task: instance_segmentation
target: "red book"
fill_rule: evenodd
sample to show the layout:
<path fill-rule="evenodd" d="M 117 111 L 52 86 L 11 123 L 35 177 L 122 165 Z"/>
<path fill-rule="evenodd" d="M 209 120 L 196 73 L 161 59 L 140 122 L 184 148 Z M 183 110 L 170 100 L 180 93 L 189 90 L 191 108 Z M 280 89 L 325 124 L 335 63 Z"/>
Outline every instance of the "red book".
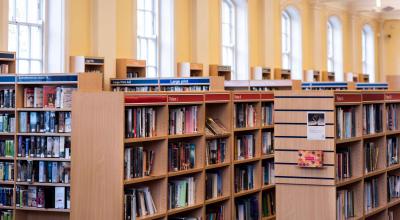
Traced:
<path fill-rule="evenodd" d="M 43 86 L 43 106 L 46 108 L 55 108 L 56 93 L 56 86 Z"/>
<path fill-rule="evenodd" d="M 34 89 L 32 88 L 24 88 L 24 107 L 29 108 L 33 108 L 34 106 Z"/>

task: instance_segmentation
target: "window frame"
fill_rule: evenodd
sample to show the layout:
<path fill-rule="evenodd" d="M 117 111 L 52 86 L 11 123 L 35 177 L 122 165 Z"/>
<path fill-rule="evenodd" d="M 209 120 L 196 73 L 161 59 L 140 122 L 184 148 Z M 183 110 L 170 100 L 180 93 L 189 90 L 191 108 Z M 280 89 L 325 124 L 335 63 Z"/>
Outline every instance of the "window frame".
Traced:
<path fill-rule="evenodd" d="M 282 68 L 287 69 L 291 69 L 292 67 L 292 41 L 292 33 L 293 35 L 292 28 L 292 19 L 289 13 L 285 10 L 283 10 L 282 13 L 281 18 L 281 22 L 286 21 L 284 22 L 285 24 L 285 28 L 283 28 L 284 25 L 280 25 L 282 26 L 281 36 L 282 38 Z M 287 61 L 287 66 L 284 66 L 283 63 L 284 57 L 286 57 L 288 62 Z M 284 51 L 283 47 L 284 43 L 286 46 L 287 51 Z"/>
<path fill-rule="evenodd" d="M 335 44 L 335 36 L 334 38 L 335 32 L 334 25 L 328 19 L 327 26 L 327 68 L 328 72 L 335 72 L 335 55 L 336 55 L 334 50 Z"/>
<path fill-rule="evenodd" d="M 364 26 L 362 30 L 361 41 L 361 52 L 362 70 L 364 74 L 370 74 L 368 73 L 367 72 L 368 66 L 367 51 L 368 53 L 367 42 L 368 34 Z"/>
<path fill-rule="evenodd" d="M 236 78 L 237 78 L 236 74 L 237 66 L 237 41 L 236 43 L 237 38 L 237 34 L 236 7 L 235 3 L 231 0 L 222 0 L 221 8 L 221 53 L 222 63 L 225 65 L 230 65 L 231 67 L 231 74 Z M 228 24 L 229 28 L 230 35 L 229 37 L 231 41 L 230 44 L 225 44 L 223 26 Z M 225 23 L 223 19 L 224 15 L 223 15 L 225 4 L 228 6 L 229 16 L 229 23 Z M 226 57 L 224 53 L 225 49 L 230 51 L 232 58 L 231 62 L 227 62 Z"/>

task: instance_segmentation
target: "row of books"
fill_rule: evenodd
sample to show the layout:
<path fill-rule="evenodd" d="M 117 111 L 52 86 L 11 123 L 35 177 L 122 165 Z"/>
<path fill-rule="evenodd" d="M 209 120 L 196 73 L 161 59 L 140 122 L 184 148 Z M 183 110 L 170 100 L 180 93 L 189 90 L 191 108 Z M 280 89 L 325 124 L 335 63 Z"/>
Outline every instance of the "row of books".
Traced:
<path fill-rule="evenodd" d="M 18 149 L 17 153 L 18 157 L 33 158 L 59 158 L 70 159 L 71 155 L 71 137 L 61 137 L 29 136 L 18 136 Z"/>
<path fill-rule="evenodd" d="M 236 193 L 241 191 L 253 189 L 254 187 L 254 169 L 255 169 L 254 165 L 250 164 L 246 165 L 243 165 L 235 167 L 234 177 L 234 181 L 235 191 Z"/>
<path fill-rule="evenodd" d="M 30 132 L 35 133 L 66 133 L 71 132 L 71 112 L 55 112 L 47 111 L 45 112 L 19 112 L 19 131 L 22 133 L 26 133 Z"/>
<path fill-rule="evenodd" d="M 178 171 L 191 169 L 195 167 L 196 155 L 196 145 L 192 143 L 176 142 L 170 142 L 172 143 L 168 143 L 168 170 L 171 171 Z"/>
<path fill-rule="evenodd" d="M 377 170 L 378 166 L 379 154 L 379 146 L 373 142 L 366 142 L 365 145 L 364 154 L 365 152 L 365 173 L 368 173 Z"/>
<path fill-rule="evenodd" d="M 337 107 L 336 111 L 337 129 L 337 138 L 341 139 L 355 137 L 356 135 L 356 107 L 352 106 L 348 106 L 344 107 Z"/>
<path fill-rule="evenodd" d="M 0 64 L 0 74 L 9 74 L 10 73 L 9 70 L 9 64 Z"/>
<path fill-rule="evenodd" d="M 3 108 L 15 108 L 15 90 L 13 89 L 0 89 L 0 107 Z"/>
<path fill-rule="evenodd" d="M 227 144 L 226 139 L 215 139 L 211 140 L 207 140 L 206 147 L 207 145 L 206 152 L 206 161 L 207 165 L 209 165 L 223 163 L 225 162 L 226 152 L 227 148 Z"/>
<path fill-rule="evenodd" d="M 345 189 L 337 191 L 336 201 L 337 209 L 337 220 L 345 220 L 351 218 L 351 217 L 355 217 L 354 206 L 355 201 L 354 200 L 354 191 Z"/>
<path fill-rule="evenodd" d="M 184 86 L 161 86 L 161 91 L 172 91 L 176 92 L 181 91 L 209 91 L 209 86 L 205 85 L 186 85 Z"/>
<path fill-rule="evenodd" d="M 0 220 L 13 220 L 13 212 L 10 210 L 4 210 L 0 211 Z"/>
<path fill-rule="evenodd" d="M 59 86 L 46 85 L 42 86 L 30 87 L 24 88 L 24 107 L 27 108 L 71 108 L 72 104 L 72 92 L 77 89 L 73 87 Z"/>
<path fill-rule="evenodd" d="M 269 191 L 264 191 L 262 194 L 262 213 L 263 217 L 267 217 L 275 215 L 276 211 L 275 200 L 275 191 L 273 190 Z"/>
<path fill-rule="evenodd" d="M 352 176 L 351 167 L 351 152 L 350 147 L 343 147 L 337 149 L 336 158 L 337 163 L 336 170 L 336 178 L 339 179 L 349 178 Z"/>
<path fill-rule="evenodd" d="M 236 161 L 237 160 L 240 160 L 247 159 L 255 157 L 255 144 L 256 146 L 254 134 L 247 134 L 245 135 L 240 135 L 236 136 L 235 156 Z"/>
<path fill-rule="evenodd" d="M 388 187 L 388 197 L 389 201 L 392 201 L 394 199 L 400 198 L 400 176 L 396 175 L 388 175 L 388 183 L 387 181 Z"/>
<path fill-rule="evenodd" d="M 236 219 L 239 220 L 252 220 L 259 219 L 258 200 L 259 199 L 255 196 L 251 196 L 247 197 L 241 198 L 235 201 L 236 211 Z"/>
<path fill-rule="evenodd" d="M 226 128 L 220 120 L 211 118 L 212 117 L 208 117 L 206 120 L 206 125 L 205 129 L 206 135 L 212 136 L 215 135 L 225 135 L 229 134 L 229 133 Z"/>
<path fill-rule="evenodd" d="M 263 160 L 262 171 L 263 177 L 263 181 L 264 185 L 276 184 L 275 183 L 275 171 L 274 173 L 275 168 L 273 160 L 265 160 L 264 162 Z"/>
<path fill-rule="evenodd" d="M 40 161 L 18 161 L 17 168 L 17 182 L 27 182 L 36 183 L 34 182 L 43 183 L 63 183 L 67 184 L 70 183 L 70 177 L 71 179 L 70 170 L 70 162 L 62 162 Z"/>
<path fill-rule="evenodd" d="M 0 162 L 0 180 L 3 181 L 13 181 L 14 179 L 14 162 Z"/>
<path fill-rule="evenodd" d="M 127 108 L 125 113 L 126 123 L 126 138 L 134 138 L 151 137 L 156 136 L 156 112 L 155 108 L 151 107 L 142 107 L 138 108 Z"/>
<path fill-rule="evenodd" d="M 125 148 L 125 158 L 124 162 L 125 172 L 125 179 L 137 178 L 140 177 L 149 176 L 152 174 L 155 154 L 156 153 L 152 150 L 143 149 L 142 145 L 137 147 L 133 147 Z"/>
<path fill-rule="evenodd" d="M 168 182 L 168 209 L 180 208 L 189 206 L 195 204 L 195 193 L 196 195 L 195 181 L 194 177 L 188 177 L 184 178 L 178 179 Z"/>
<path fill-rule="evenodd" d="M 365 202 L 364 200 L 365 210 L 366 212 L 370 210 L 378 207 L 379 203 L 378 183 L 378 179 L 376 178 L 371 178 L 373 179 L 365 180 L 364 185 L 364 194 Z"/>
<path fill-rule="evenodd" d="M 22 207 L 45 208 L 66 209 L 70 209 L 70 187 L 48 187 L 26 186 L 18 186 L 16 189 L 16 207 Z"/>
<path fill-rule="evenodd" d="M 263 131 L 262 134 L 262 154 L 266 155 L 268 154 L 272 154 L 274 153 L 273 138 L 274 136 L 273 131 Z"/>
<path fill-rule="evenodd" d="M 13 204 L 13 188 L 11 187 L 0 187 L 0 206 L 12 206 Z"/>
<path fill-rule="evenodd" d="M 219 206 L 215 206 L 207 207 L 206 214 L 206 220 L 224 220 L 224 213 L 225 209 L 223 205 L 217 205 Z"/>
<path fill-rule="evenodd" d="M 273 113 L 274 105 L 271 101 L 271 103 L 263 103 L 261 107 L 261 111 L 262 125 L 272 125 L 273 123 Z"/>
<path fill-rule="evenodd" d="M 400 129 L 399 128 L 399 118 L 398 116 L 400 109 L 398 104 L 387 104 L 386 107 L 386 123 L 387 129 L 392 131 Z"/>
<path fill-rule="evenodd" d="M 363 105 L 363 134 L 372 134 L 380 132 L 382 132 L 383 129 L 382 124 L 382 109 L 381 104 L 370 104 L 366 105 Z"/>
<path fill-rule="evenodd" d="M 7 113 L 4 113 L 0 114 L 0 132 L 5 133 L 15 132 L 15 116 L 16 115 Z"/>
<path fill-rule="evenodd" d="M 124 201 L 125 206 L 124 212 L 125 220 L 133 220 L 137 218 L 138 217 L 143 217 L 149 215 L 151 215 L 157 213 L 157 209 L 152 196 L 149 188 L 147 187 L 142 187 L 144 188 L 131 189 L 127 189 L 125 190 Z"/>
<path fill-rule="evenodd" d="M 117 86 L 113 88 L 113 91 L 119 92 L 117 91 L 128 92 L 150 92 L 159 91 L 159 90 L 158 86 Z"/>
<path fill-rule="evenodd" d="M 198 114 L 198 106 L 183 106 L 185 107 L 172 108 L 169 112 L 169 134 L 172 135 L 188 134 L 198 132 L 197 118 Z"/>
<path fill-rule="evenodd" d="M 387 165 L 389 166 L 400 163 L 399 162 L 399 150 L 400 138 L 398 137 L 387 137 Z"/>
<path fill-rule="evenodd" d="M 0 157 L 4 157 L 13 158 L 14 156 L 14 140 L 0 140 Z"/>
<path fill-rule="evenodd" d="M 251 103 L 236 103 L 235 106 L 234 111 L 235 123 L 235 127 L 238 128 L 255 127 L 256 125 L 256 108 L 255 104 Z"/>
<path fill-rule="evenodd" d="M 222 196 L 222 175 L 221 170 L 217 170 L 219 171 L 211 172 L 207 172 L 206 175 L 206 199 L 210 199 L 220 197 L 218 196 Z"/>

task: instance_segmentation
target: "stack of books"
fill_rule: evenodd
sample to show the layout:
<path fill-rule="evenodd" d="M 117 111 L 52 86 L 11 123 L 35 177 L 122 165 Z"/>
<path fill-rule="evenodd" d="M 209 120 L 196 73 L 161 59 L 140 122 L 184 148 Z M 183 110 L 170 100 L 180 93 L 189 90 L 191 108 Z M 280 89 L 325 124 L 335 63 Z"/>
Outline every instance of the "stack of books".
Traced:
<path fill-rule="evenodd" d="M 379 147 L 373 142 L 369 142 L 365 143 L 365 150 L 364 148 L 365 156 L 365 172 L 368 173 L 377 170 L 378 165 L 379 153 Z"/>
<path fill-rule="evenodd" d="M 336 158 L 337 163 L 336 172 L 336 178 L 339 179 L 349 178 L 352 176 L 351 167 L 351 154 L 350 147 L 345 147 L 343 148 L 339 148 L 337 149 Z"/>
<path fill-rule="evenodd" d="M 254 165 L 241 165 L 243 166 L 239 166 L 235 167 L 235 172 L 234 181 L 235 191 L 236 193 L 241 191 L 253 189 L 254 187 Z"/>
<path fill-rule="evenodd" d="M 144 150 L 142 146 L 137 146 L 139 147 L 133 147 L 125 148 L 124 159 L 124 163 L 125 179 L 137 178 L 140 177 L 149 176 L 152 174 L 155 154 L 156 153 L 152 150 Z"/>
<path fill-rule="evenodd" d="M 389 166 L 397 164 L 399 164 L 399 137 L 387 137 L 387 165 Z"/>
<path fill-rule="evenodd" d="M 3 181 L 13 181 L 14 179 L 14 162 L 0 162 L 0 180 Z"/>
<path fill-rule="evenodd" d="M 273 123 L 273 114 L 274 104 L 272 103 L 263 103 L 261 108 L 262 124 L 264 126 L 268 125 L 272 125 Z"/>
<path fill-rule="evenodd" d="M 144 187 L 144 188 L 133 189 L 129 189 L 125 190 L 124 201 L 125 207 L 124 211 L 125 215 L 125 220 L 131 219 L 132 220 L 137 218 L 138 217 L 143 217 L 157 213 L 157 209 L 152 196 L 148 187 Z"/>
<path fill-rule="evenodd" d="M 388 130 L 393 131 L 399 129 L 399 122 L 398 113 L 400 109 L 399 110 L 398 104 L 387 104 L 386 107 L 386 125 Z"/>
<path fill-rule="evenodd" d="M 32 132 L 33 133 L 66 133 L 71 132 L 71 112 L 59 112 L 48 111 L 44 112 L 19 112 L 19 132 L 24 133 Z"/>
<path fill-rule="evenodd" d="M 249 134 L 245 135 L 240 135 L 236 136 L 235 158 L 237 160 L 249 159 L 254 157 L 255 155 L 255 138 L 253 134 Z"/>
<path fill-rule="evenodd" d="M 259 199 L 255 196 L 251 196 L 249 197 L 241 198 L 235 201 L 236 209 L 236 219 L 241 220 L 248 220 L 259 219 L 258 200 Z"/>
<path fill-rule="evenodd" d="M 370 210 L 378 207 L 379 203 L 378 184 L 378 180 L 377 178 L 373 178 L 369 180 L 365 180 L 364 185 L 364 194 L 365 202 L 364 200 L 365 210 L 366 212 L 370 211 Z"/>
<path fill-rule="evenodd" d="M 0 157 L 14 158 L 14 140 L 0 140 Z"/>
<path fill-rule="evenodd" d="M 212 140 L 207 140 L 206 147 L 206 161 L 207 165 L 209 165 L 223 163 L 225 162 L 226 150 L 227 148 L 226 139 L 214 139 Z"/>
<path fill-rule="evenodd" d="M 126 125 L 125 129 L 127 138 L 136 138 L 151 137 L 156 136 L 156 110 L 151 107 L 141 107 L 139 108 L 127 108 L 125 111 Z"/>
<path fill-rule="evenodd" d="M 27 186 L 18 186 L 16 190 L 16 206 L 21 208 L 25 207 L 42 208 L 65 209 L 70 209 L 70 189 L 67 187 L 53 187 L 49 188 L 47 187 Z"/>
<path fill-rule="evenodd" d="M 382 131 L 382 109 L 380 104 L 370 104 L 368 105 L 363 105 L 363 133 L 366 134 L 372 134 L 377 133 Z"/>
<path fill-rule="evenodd" d="M 168 187 L 168 209 L 180 208 L 189 206 L 195 204 L 195 193 L 196 195 L 195 182 L 194 177 L 187 177 L 185 178 L 178 179 L 170 181 L 169 180 Z"/>
<path fill-rule="evenodd" d="M 336 201 L 337 205 L 337 219 L 340 220 L 345 220 L 355 216 L 354 207 L 354 191 L 344 189 L 346 190 L 339 190 L 337 193 L 337 197 Z"/>
<path fill-rule="evenodd" d="M 191 143 L 177 142 L 172 142 L 168 144 L 168 165 L 169 171 L 178 171 L 191 169 L 195 167 L 196 153 L 195 155 L 196 148 L 195 144 Z"/>
<path fill-rule="evenodd" d="M 1 114 L 0 115 L 0 132 L 5 133 L 15 132 L 15 115 L 13 114 L 3 113 Z"/>
<path fill-rule="evenodd" d="M 337 138 L 342 139 L 347 138 L 351 138 L 356 136 L 356 107 L 350 106 L 348 107 L 337 107 L 336 111 L 337 129 Z"/>
<path fill-rule="evenodd" d="M 0 206 L 13 206 L 13 188 L 11 187 L 0 187 Z"/>
<path fill-rule="evenodd" d="M 255 104 L 249 103 L 236 103 L 235 106 L 234 110 L 235 122 L 235 127 L 238 128 L 255 127 L 256 125 L 256 109 Z"/>
<path fill-rule="evenodd" d="M 197 121 L 198 110 L 198 106 L 187 106 L 183 107 L 175 108 L 170 109 L 169 116 L 169 134 L 172 135 L 190 134 L 193 133 L 198 132 Z"/>
<path fill-rule="evenodd" d="M 33 158 L 59 158 L 70 159 L 71 155 L 71 138 L 69 137 L 40 136 L 18 136 L 18 148 L 17 155 L 18 157 Z"/>
<path fill-rule="evenodd" d="M 206 135 L 212 136 L 217 135 L 225 135 L 229 134 L 229 133 L 225 127 L 220 120 L 211 118 L 207 118 L 206 123 L 206 127 L 205 129 Z"/>
<path fill-rule="evenodd" d="M 206 199 L 210 199 L 220 197 L 218 196 L 222 196 L 222 175 L 220 171 L 215 171 L 217 172 L 210 172 L 206 173 Z"/>
<path fill-rule="evenodd" d="M 0 108 L 15 108 L 15 90 L 13 89 L 0 89 Z"/>
<path fill-rule="evenodd" d="M 72 108 L 72 94 L 77 88 L 62 86 L 53 86 L 47 85 L 42 87 L 30 87 L 24 88 L 24 107 L 27 108 Z"/>

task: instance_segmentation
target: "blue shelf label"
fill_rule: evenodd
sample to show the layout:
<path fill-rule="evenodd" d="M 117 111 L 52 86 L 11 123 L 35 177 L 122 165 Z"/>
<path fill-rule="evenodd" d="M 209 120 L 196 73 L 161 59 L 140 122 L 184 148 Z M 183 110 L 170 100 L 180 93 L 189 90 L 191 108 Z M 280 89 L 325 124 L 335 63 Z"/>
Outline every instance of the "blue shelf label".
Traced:
<path fill-rule="evenodd" d="M 14 53 L 10 53 L 0 52 L 0 59 L 15 59 L 15 54 Z"/>
<path fill-rule="evenodd" d="M 15 83 L 15 76 L 1 76 L 0 74 L 0 83 Z"/>
<path fill-rule="evenodd" d="M 343 82 L 311 82 L 307 83 L 302 83 L 302 87 L 347 87 L 347 83 Z"/>
<path fill-rule="evenodd" d="M 357 83 L 356 86 L 359 87 L 372 87 L 370 88 L 377 87 L 388 87 L 388 83 Z"/>
<path fill-rule="evenodd" d="M 152 85 L 157 86 L 158 84 L 158 79 L 115 79 L 111 80 L 111 85 L 146 85 Z"/>
<path fill-rule="evenodd" d="M 25 75 L 23 76 L 17 76 L 17 82 L 27 82 L 31 83 L 40 82 L 77 82 L 78 80 L 78 76 L 76 75 L 50 75 L 52 76 L 44 75 Z"/>
<path fill-rule="evenodd" d="M 88 64 L 104 64 L 104 59 L 100 58 L 85 58 L 85 63 Z"/>
<path fill-rule="evenodd" d="M 163 85 L 180 85 L 197 84 L 208 84 L 210 83 L 210 79 L 208 78 L 171 78 L 169 79 L 160 79 L 160 84 Z"/>

